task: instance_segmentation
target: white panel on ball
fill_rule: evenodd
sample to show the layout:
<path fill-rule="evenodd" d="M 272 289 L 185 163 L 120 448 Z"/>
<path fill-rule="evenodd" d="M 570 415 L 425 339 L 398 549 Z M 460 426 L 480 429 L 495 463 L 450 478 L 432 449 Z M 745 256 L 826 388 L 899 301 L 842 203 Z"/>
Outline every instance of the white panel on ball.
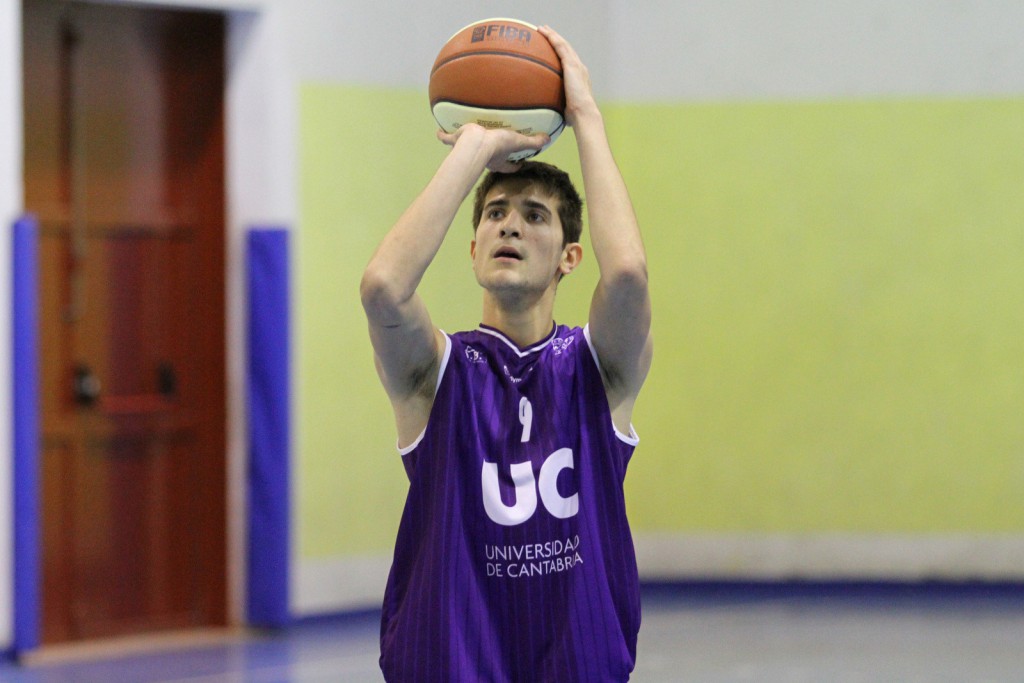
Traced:
<path fill-rule="evenodd" d="M 564 127 L 564 119 L 558 112 L 548 109 L 503 110 L 478 108 L 449 102 L 438 102 L 432 109 L 435 118 L 442 129 L 450 133 L 469 123 L 476 123 L 487 128 L 508 128 L 526 135 L 542 133 L 549 136 L 550 140 L 540 151 L 546 149 L 557 139 Z M 531 150 L 511 154 L 509 159 L 514 161 L 531 157 L 538 153 Z"/>

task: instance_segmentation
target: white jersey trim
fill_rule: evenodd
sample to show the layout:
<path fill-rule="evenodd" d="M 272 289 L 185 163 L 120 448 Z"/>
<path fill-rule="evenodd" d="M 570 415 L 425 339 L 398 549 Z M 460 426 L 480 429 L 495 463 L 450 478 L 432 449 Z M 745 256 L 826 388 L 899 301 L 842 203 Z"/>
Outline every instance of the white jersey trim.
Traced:
<path fill-rule="evenodd" d="M 618 430 L 613 421 L 612 424 L 615 435 L 621 441 L 631 446 L 636 447 L 639 442 L 639 438 L 632 424 L 629 425 L 629 434 L 624 434 Z M 589 328 L 589 322 L 583 328 L 584 335 L 589 349 L 599 372 L 601 371 L 601 364 L 591 338 Z"/>
<path fill-rule="evenodd" d="M 445 350 L 440 365 L 434 391 L 434 397 L 436 397 L 450 357 L 452 345 L 451 338 L 442 329 L 441 331 L 445 339 Z M 412 443 L 404 448 L 400 446 L 400 442 L 396 441 L 396 447 L 400 455 L 404 456 L 414 450 L 424 438 L 426 430 L 426 425 L 424 428 Z"/>
<path fill-rule="evenodd" d="M 478 328 L 478 331 L 492 336 L 504 342 L 518 357 L 522 358 L 542 350 L 554 339 L 557 332 L 557 326 L 553 324 L 551 332 L 545 339 L 525 349 L 521 349 L 511 340 L 497 329 L 491 328 L 481 324 Z"/>

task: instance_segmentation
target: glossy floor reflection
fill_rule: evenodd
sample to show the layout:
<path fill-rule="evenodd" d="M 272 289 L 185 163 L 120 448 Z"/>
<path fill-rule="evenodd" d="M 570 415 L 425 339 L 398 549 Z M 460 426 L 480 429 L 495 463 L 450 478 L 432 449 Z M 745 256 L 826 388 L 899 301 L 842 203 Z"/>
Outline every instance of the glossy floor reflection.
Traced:
<path fill-rule="evenodd" d="M 875 585 L 819 586 L 728 585 L 646 586 L 644 617 L 634 681 L 641 683 L 744 681 L 816 682 L 871 681 L 1024 681 L 1024 586 L 913 586 Z M 186 683 L 245 682 L 272 683 L 381 682 L 377 663 L 377 614 L 365 613 L 303 622 L 283 632 L 224 639 L 220 642 L 146 654 L 109 654 L 84 660 L 19 667 L 10 663 L 0 664 L 0 681 L 19 683 L 79 682 L 84 683 Z"/>

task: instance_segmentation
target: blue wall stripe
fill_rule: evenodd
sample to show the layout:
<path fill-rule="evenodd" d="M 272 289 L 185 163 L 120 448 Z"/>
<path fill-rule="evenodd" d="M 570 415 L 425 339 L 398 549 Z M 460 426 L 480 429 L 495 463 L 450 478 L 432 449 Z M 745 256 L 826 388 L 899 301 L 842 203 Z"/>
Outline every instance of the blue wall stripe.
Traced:
<path fill-rule="evenodd" d="M 38 648 L 40 641 L 39 613 L 40 609 L 39 441 L 40 425 L 39 409 L 38 286 L 38 227 L 34 216 L 25 216 L 13 225 L 12 274 L 13 382 L 14 582 L 14 648 L 17 653 Z"/>
<path fill-rule="evenodd" d="M 290 533 L 290 274 L 288 233 L 285 229 L 262 228 L 250 230 L 247 236 L 248 306 L 248 380 L 247 384 L 249 447 L 248 482 L 248 571 L 247 618 L 250 625 L 280 627 L 290 623 L 289 596 Z"/>

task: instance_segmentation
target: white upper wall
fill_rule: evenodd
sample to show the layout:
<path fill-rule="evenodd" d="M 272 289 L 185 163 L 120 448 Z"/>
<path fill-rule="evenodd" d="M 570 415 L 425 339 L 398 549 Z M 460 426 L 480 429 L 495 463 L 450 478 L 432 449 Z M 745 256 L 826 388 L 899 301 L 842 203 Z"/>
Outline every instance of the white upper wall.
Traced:
<path fill-rule="evenodd" d="M 1024 44 L 1019 27 L 1024 26 L 1024 4 L 1018 0 L 683 0 L 568 0 L 554 4 L 548 0 L 455 4 L 430 0 L 414 3 L 314 0 L 273 0 L 265 5 L 289 5 L 282 17 L 294 75 L 301 80 L 425 88 L 431 64 L 445 39 L 458 28 L 478 19 L 504 15 L 553 26 L 572 42 L 589 67 L 599 99 L 643 101 L 850 98 L 929 95 L 959 96 L 1020 94 L 1024 89 Z"/>
<path fill-rule="evenodd" d="M 1024 93 L 1024 3 L 1016 0 L 645 0 L 637 3 L 613 2 L 610 15 L 612 41 L 608 90 L 615 99 L 632 101 L 868 97 L 935 95 L 944 96 L 1004 95 Z"/>

